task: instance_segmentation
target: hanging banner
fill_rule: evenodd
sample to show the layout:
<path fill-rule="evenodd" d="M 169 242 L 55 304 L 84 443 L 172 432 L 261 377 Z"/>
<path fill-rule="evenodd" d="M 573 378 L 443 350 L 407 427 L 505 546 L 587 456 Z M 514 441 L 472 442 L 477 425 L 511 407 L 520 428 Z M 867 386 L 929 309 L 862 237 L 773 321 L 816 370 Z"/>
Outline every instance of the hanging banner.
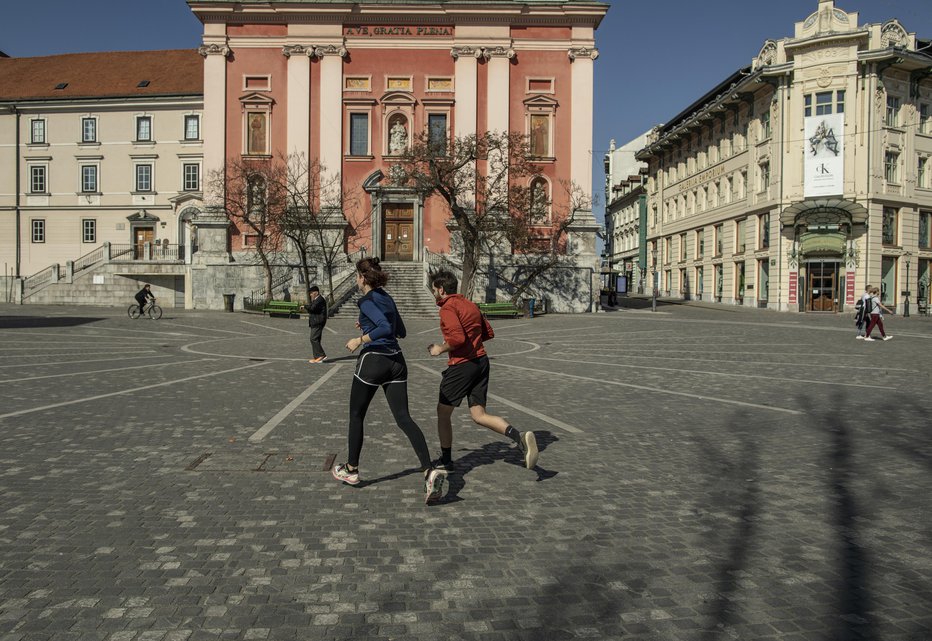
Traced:
<path fill-rule="evenodd" d="M 846 271 L 846 305 L 855 305 L 855 271 Z"/>
<path fill-rule="evenodd" d="M 804 197 L 835 196 L 843 196 L 844 166 L 844 114 L 830 114 L 805 118 L 805 168 Z"/>
<path fill-rule="evenodd" d="M 788 301 L 790 305 L 797 305 L 797 297 L 798 275 L 797 271 L 790 271 L 789 276 L 788 291 L 789 301 Z"/>

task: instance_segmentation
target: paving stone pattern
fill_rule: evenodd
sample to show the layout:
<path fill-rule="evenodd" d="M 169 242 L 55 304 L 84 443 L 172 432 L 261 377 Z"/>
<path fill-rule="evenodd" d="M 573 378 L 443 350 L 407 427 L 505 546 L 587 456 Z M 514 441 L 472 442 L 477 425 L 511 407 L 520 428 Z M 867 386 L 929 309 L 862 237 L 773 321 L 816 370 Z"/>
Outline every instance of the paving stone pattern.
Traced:
<path fill-rule="evenodd" d="M 471 423 L 465 406 L 454 415 L 456 469 L 443 503 L 425 507 L 416 457 L 379 394 L 369 409 L 359 488 L 337 484 L 324 467 L 329 457 L 345 460 L 347 405 L 354 361 L 341 346 L 355 332 L 351 318 L 331 321 L 323 340 L 332 362 L 311 366 L 305 322 L 252 315 L 167 310 L 162 321 L 128 320 L 122 308 L 0 307 L 0 641 L 158 641 L 318 639 L 545 641 L 568 639 L 637 640 L 927 641 L 932 638 L 930 365 L 932 318 L 888 318 L 889 342 L 856 342 L 849 316 L 808 316 L 664 304 L 656 313 L 631 308 L 609 313 L 495 321 L 490 410 L 537 434 L 542 456 L 536 470 L 526 470 L 509 442 Z M 436 321 L 412 319 L 406 341 L 411 412 L 438 453 L 434 413 L 442 361 L 426 355 Z M 282 411 L 334 368 L 340 368 L 290 411 Z M 264 439 L 249 439 L 270 424 Z"/>

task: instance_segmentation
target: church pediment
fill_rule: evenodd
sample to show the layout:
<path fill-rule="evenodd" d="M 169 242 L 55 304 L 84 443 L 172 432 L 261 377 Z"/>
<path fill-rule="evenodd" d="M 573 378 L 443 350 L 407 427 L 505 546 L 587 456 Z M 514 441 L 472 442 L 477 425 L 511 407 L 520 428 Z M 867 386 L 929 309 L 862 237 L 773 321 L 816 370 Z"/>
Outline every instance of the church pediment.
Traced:
<path fill-rule="evenodd" d="M 380 101 L 384 105 L 402 105 L 407 106 L 414 105 L 416 102 L 414 95 L 408 92 L 395 90 L 384 93 Z"/>
<path fill-rule="evenodd" d="M 127 220 L 131 223 L 152 223 L 159 222 L 160 218 L 150 213 L 145 210 L 140 211 L 127 217 Z"/>
<path fill-rule="evenodd" d="M 275 103 L 274 99 L 268 96 L 258 92 L 250 92 L 240 97 L 239 100 L 243 106 L 264 106 L 269 107 Z"/>
<path fill-rule="evenodd" d="M 524 105 L 529 108 L 538 108 L 551 110 L 555 109 L 559 104 L 557 100 L 549 96 L 541 94 L 537 94 L 531 96 L 523 101 Z"/>

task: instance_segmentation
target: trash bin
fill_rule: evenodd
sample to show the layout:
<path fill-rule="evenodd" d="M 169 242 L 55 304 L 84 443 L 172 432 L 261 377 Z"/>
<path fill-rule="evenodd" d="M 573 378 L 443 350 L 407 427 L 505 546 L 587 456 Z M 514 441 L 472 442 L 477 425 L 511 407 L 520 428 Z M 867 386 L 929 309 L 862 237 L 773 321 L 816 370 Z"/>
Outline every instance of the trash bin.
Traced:
<path fill-rule="evenodd" d="M 535 298 L 529 298 L 528 301 L 528 318 L 533 318 L 534 316 L 534 311 L 536 300 Z"/>
<path fill-rule="evenodd" d="M 226 312 L 234 312 L 234 304 L 235 294 L 223 294 L 224 308 Z"/>

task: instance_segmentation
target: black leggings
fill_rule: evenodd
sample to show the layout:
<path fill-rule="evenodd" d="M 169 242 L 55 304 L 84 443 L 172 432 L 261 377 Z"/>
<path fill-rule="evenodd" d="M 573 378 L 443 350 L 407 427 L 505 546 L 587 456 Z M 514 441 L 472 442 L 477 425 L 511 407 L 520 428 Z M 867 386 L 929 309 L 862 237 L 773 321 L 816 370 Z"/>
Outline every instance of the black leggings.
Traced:
<path fill-rule="evenodd" d="M 429 469 L 431 465 L 429 450 L 422 431 L 410 415 L 408 408 L 407 382 L 398 382 L 381 385 L 396 423 L 408 438 L 415 450 L 422 469 Z M 379 386 L 369 385 L 354 377 L 351 388 L 348 442 L 349 446 L 348 464 L 353 467 L 358 467 L 364 436 L 364 420 L 369 406 Z"/>

